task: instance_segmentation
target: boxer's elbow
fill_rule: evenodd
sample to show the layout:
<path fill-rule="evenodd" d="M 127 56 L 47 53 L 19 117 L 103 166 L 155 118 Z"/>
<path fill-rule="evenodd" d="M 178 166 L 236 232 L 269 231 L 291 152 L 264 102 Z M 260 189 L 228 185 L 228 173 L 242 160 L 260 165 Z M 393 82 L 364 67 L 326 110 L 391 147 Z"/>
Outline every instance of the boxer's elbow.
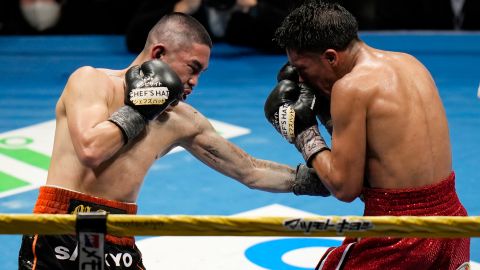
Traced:
<path fill-rule="evenodd" d="M 99 166 L 104 160 L 103 156 L 99 152 L 98 150 L 92 147 L 85 147 L 80 149 L 77 153 L 79 159 L 82 164 L 83 165 L 90 168 L 95 168 Z"/>
<path fill-rule="evenodd" d="M 76 147 L 77 156 L 79 160 L 82 164 L 83 165 L 90 168 L 95 168 L 99 166 L 105 159 L 105 154 L 102 150 L 102 148 L 97 146 L 95 142 L 91 140 L 85 139 Z"/>
<path fill-rule="evenodd" d="M 351 202 L 355 200 L 356 198 L 360 196 L 362 189 L 362 185 L 357 184 L 357 181 L 346 181 L 347 178 L 342 177 L 338 179 L 330 182 L 329 189 L 334 197 L 335 197 L 339 200 L 345 202 Z"/>
<path fill-rule="evenodd" d="M 123 146 L 115 145 L 118 143 L 111 139 L 104 136 L 99 136 L 99 131 L 85 131 L 80 134 L 76 134 L 76 136 L 73 136 L 73 142 L 76 154 L 80 162 L 85 166 L 91 168 L 95 168 L 102 164 L 105 161 L 113 156 L 117 152 L 119 148 Z"/>
<path fill-rule="evenodd" d="M 333 192 L 332 194 L 339 200 L 345 202 L 349 202 L 347 203 L 354 201 L 360 194 L 359 192 L 358 194 L 342 190 L 342 191 Z"/>

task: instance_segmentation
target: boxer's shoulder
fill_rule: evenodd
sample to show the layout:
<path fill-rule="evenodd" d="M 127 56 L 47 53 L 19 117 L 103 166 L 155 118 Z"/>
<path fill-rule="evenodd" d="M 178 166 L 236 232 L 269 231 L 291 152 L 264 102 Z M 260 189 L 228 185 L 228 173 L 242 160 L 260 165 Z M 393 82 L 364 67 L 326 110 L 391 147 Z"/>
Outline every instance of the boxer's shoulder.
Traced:
<path fill-rule="evenodd" d="M 167 109 L 165 113 L 156 118 L 154 122 L 150 124 L 150 130 L 155 130 L 159 134 L 165 134 L 165 132 L 174 132 L 179 140 L 193 137 L 209 129 L 211 125 L 208 119 L 198 110 L 189 104 L 180 101 L 176 106 Z"/>

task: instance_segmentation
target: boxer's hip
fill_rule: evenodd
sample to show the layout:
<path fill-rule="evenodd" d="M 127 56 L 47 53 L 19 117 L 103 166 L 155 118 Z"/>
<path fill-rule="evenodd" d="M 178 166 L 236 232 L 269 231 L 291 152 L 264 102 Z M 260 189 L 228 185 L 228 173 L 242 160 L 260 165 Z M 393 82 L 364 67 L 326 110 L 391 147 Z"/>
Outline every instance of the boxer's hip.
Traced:
<path fill-rule="evenodd" d="M 442 239 L 438 238 L 395 238 L 391 237 L 375 238 L 365 238 L 359 239 L 347 237 L 339 247 L 330 248 L 324 255 L 315 269 L 445 269 L 456 269 L 462 265 L 468 264 L 470 256 L 469 248 L 470 244 L 469 238 Z M 365 188 L 362 193 L 365 204 L 364 216 L 466 216 L 467 212 L 459 200 L 455 190 L 455 175 L 452 171 L 449 177 L 436 184 L 419 188 L 403 189 L 387 189 Z"/>
<path fill-rule="evenodd" d="M 75 214 L 79 212 L 91 212 L 104 211 L 110 214 L 137 214 L 137 205 L 134 203 L 129 203 L 106 199 L 70 190 L 52 186 L 42 186 L 39 190 L 39 194 L 33 212 L 37 214 Z M 126 246 L 134 246 L 134 237 L 118 237 L 108 234 L 106 236 L 106 241 L 114 244 Z"/>
<path fill-rule="evenodd" d="M 22 239 L 22 243 L 19 255 L 19 269 L 78 269 L 78 243 L 76 235 L 24 235 Z M 36 203 L 33 212 L 37 214 L 75 214 L 79 212 L 91 212 L 104 211 L 110 214 L 136 214 L 137 210 L 137 205 L 133 203 L 128 203 L 101 198 L 74 191 L 52 186 L 42 186 L 39 191 L 39 195 Z M 106 269 L 143 269 L 141 252 L 136 248 L 134 237 L 119 237 L 107 234 L 105 237 L 105 265 Z"/>
<path fill-rule="evenodd" d="M 461 203 L 457 195 L 455 188 L 455 175 L 453 171 L 449 176 L 438 183 L 418 188 L 400 189 L 390 189 L 364 188 L 362 194 L 365 205 L 364 216 L 370 216 L 390 215 L 397 216 L 403 215 L 420 216 L 466 216 L 467 212 Z"/>

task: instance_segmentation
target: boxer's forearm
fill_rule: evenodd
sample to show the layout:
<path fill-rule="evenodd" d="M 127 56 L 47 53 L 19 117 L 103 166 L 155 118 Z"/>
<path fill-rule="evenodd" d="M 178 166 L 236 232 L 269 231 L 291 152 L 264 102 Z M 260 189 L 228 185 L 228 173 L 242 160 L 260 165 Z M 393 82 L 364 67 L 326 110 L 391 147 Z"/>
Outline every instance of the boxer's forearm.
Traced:
<path fill-rule="evenodd" d="M 251 188 L 256 189 L 272 192 L 292 192 L 292 187 L 296 177 L 296 172 L 295 168 L 282 164 L 270 161 L 265 160 L 253 159 L 252 157 L 253 161 L 253 166 L 246 171 L 251 172 L 245 176 L 244 183 Z"/>
<path fill-rule="evenodd" d="M 234 179 L 251 188 L 274 192 L 292 192 L 292 183 L 295 179 L 295 169 L 289 166 L 269 161 L 256 159 L 234 144 L 222 137 L 213 131 L 203 133 L 195 137 L 193 141 L 183 146 L 205 164 L 219 172 Z"/>
<path fill-rule="evenodd" d="M 95 168 L 105 161 L 111 158 L 116 152 L 123 147 L 124 143 L 122 134 L 118 127 L 108 121 L 100 123 L 96 126 L 88 130 L 86 130 L 76 135 L 72 134 L 72 140 L 79 160 L 87 167 Z"/>

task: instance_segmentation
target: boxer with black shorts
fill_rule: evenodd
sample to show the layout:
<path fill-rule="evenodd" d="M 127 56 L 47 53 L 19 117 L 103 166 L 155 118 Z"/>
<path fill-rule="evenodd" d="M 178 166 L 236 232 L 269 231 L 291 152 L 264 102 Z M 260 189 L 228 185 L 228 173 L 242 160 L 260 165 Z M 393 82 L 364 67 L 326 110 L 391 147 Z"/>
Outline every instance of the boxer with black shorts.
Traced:
<path fill-rule="evenodd" d="M 137 197 L 147 171 L 155 161 L 176 146 L 181 146 L 210 167 L 252 188 L 273 192 L 292 192 L 298 195 L 303 194 L 327 196 L 331 194 L 319 182 L 313 170 L 303 165 L 293 168 L 286 165 L 254 158 L 218 134 L 204 115 L 183 101 L 197 84 L 200 75 L 208 66 L 212 41 L 201 24 L 190 16 L 180 13 L 173 13 L 163 17 L 150 31 L 144 49 L 128 67 L 122 70 L 99 69 L 87 66 L 79 68 L 70 76 L 56 107 L 56 127 L 53 151 L 46 184 L 40 190 L 34 213 L 51 213 L 58 214 L 82 212 L 105 211 L 114 214 L 135 214 Z M 78 262 L 77 239 L 72 235 L 49 236 L 35 235 L 23 237 L 19 258 L 19 269 L 74 269 Z M 140 252 L 135 245 L 134 239 L 106 234 L 105 269 L 144 269 Z"/>
<path fill-rule="evenodd" d="M 284 75 L 265 102 L 265 115 L 282 136 L 295 146 L 303 156 L 306 162 L 314 168 L 325 187 L 340 201 L 350 202 L 359 197 L 365 201 L 364 215 L 466 216 L 467 212 L 459 200 L 455 190 L 455 176 L 452 166 L 452 153 L 446 114 L 436 86 L 428 70 L 413 56 L 403 53 L 379 50 L 369 46 L 358 37 L 358 25 L 356 19 L 339 4 L 312 0 L 305 2 L 287 16 L 276 32 L 275 39 L 281 47 L 285 48 L 291 67 L 281 69 Z M 316 269 L 467 269 L 470 257 L 469 238 L 449 239 L 397 238 L 378 238 L 346 239 L 340 247 L 328 249 Z M 331 148 L 327 146 L 318 128 L 316 115 L 331 134 Z M 290 119 L 280 123 L 278 115 Z"/>

